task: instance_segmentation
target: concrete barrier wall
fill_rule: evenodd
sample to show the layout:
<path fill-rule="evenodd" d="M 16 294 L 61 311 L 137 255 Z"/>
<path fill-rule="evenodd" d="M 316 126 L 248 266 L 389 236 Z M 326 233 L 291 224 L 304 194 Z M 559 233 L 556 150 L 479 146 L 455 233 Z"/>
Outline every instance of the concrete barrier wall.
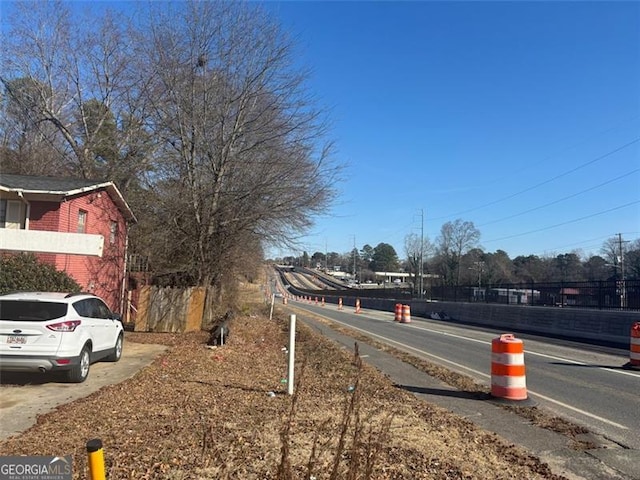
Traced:
<path fill-rule="evenodd" d="M 515 306 L 497 304 L 453 303 L 446 302 L 430 303 L 422 302 L 411 307 L 416 309 L 416 314 L 428 316 L 431 311 L 445 311 L 449 316 L 458 321 L 502 328 L 506 330 L 523 331 L 570 338 L 578 340 L 599 341 L 629 346 L 631 326 L 640 319 L 640 314 L 636 312 L 608 311 L 588 309 L 549 307 Z M 432 309 L 436 304 L 438 309 Z"/>
<path fill-rule="evenodd" d="M 636 322 L 640 322 L 640 312 L 628 312 L 604 310 L 570 308 L 523 306 L 482 303 L 431 302 L 414 300 L 410 302 L 412 316 L 429 317 L 431 313 L 444 311 L 455 322 L 474 324 L 503 329 L 505 333 L 520 331 L 587 341 L 594 341 L 610 343 L 623 347 L 629 346 L 631 326 Z M 393 312 L 397 300 L 365 298 L 360 298 L 362 310 L 373 309 Z M 355 305 L 355 298 L 343 298 L 343 303 L 346 307 Z M 337 303 L 337 297 L 326 296 L 326 302 Z"/>

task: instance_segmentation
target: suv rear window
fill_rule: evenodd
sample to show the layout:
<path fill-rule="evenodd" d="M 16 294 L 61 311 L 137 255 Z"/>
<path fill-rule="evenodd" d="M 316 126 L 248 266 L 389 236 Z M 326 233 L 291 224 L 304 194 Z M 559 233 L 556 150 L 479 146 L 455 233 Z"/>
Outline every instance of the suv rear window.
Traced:
<path fill-rule="evenodd" d="M 65 303 L 34 301 L 18 300 L 0 300 L 0 320 L 19 321 L 42 321 L 55 319 L 63 317 L 67 314 L 68 305 Z"/>

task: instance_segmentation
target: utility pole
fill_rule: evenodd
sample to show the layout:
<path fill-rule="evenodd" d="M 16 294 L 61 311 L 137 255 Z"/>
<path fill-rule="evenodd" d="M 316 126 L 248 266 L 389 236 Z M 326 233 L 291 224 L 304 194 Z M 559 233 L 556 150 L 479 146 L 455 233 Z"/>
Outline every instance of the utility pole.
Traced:
<path fill-rule="evenodd" d="M 423 257 L 424 251 L 423 253 L 424 247 L 424 211 L 425 210 L 421 209 L 421 227 L 420 260 L 419 268 L 420 282 L 419 280 L 420 289 L 419 298 L 422 299 L 423 297 Z"/>
<path fill-rule="evenodd" d="M 480 298 L 481 294 L 481 283 L 482 273 L 484 268 L 485 262 L 483 261 L 477 261 L 473 262 L 474 267 L 470 267 L 471 270 L 476 270 L 478 273 L 478 287 L 477 298 Z"/>
<path fill-rule="evenodd" d="M 621 272 L 620 293 L 620 303 L 621 309 L 626 309 L 626 292 L 624 262 L 624 254 L 623 243 L 628 243 L 628 241 L 622 241 L 622 234 L 618 232 L 618 244 L 619 248 L 620 268 Z"/>
<path fill-rule="evenodd" d="M 353 237 L 353 273 L 352 271 L 355 283 L 356 271 L 356 238 L 354 234 Z"/>
<path fill-rule="evenodd" d="M 483 270 L 484 264 L 483 260 L 478 262 L 475 262 L 478 268 L 478 286 L 480 292 L 481 286 L 481 278 Z"/>
<path fill-rule="evenodd" d="M 328 271 L 328 257 L 327 259 L 328 253 L 327 241 L 325 238 L 325 273 L 329 272 Z"/>

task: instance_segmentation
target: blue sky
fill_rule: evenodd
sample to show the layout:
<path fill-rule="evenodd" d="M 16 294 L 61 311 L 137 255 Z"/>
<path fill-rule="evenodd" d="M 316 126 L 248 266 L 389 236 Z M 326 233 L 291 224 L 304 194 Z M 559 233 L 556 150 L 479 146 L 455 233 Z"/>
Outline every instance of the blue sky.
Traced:
<path fill-rule="evenodd" d="M 405 235 L 413 233 L 435 240 L 443 223 L 459 218 L 473 222 L 481 232 L 480 244 L 488 251 L 504 250 L 511 256 L 560 254 L 576 249 L 597 253 L 604 240 L 620 232 L 627 241 L 640 236 L 640 2 L 268 2 L 265 6 L 300 43 L 300 62 L 313 70 L 308 87 L 331 112 L 338 159 L 346 163 L 345 181 L 339 187 L 340 195 L 332 211 L 320 218 L 297 252 L 334 251 L 343 253 L 367 244 L 390 243 L 403 258 Z M 289 250 L 274 250 L 275 255 L 290 254 Z"/>
<path fill-rule="evenodd" d="M 307 88 L 330 113 L 337 160 L 347 165 L 335 204 L 300 241 L 299 249 L 273 249 L 269 253 L 275 256 L 328 251 L 342 253 L 383 242 L 393 245 L 401 258 L 405 257 L 404 240 L 407 234 L 423 234 L 434 242 L 443 223 L 460 219 L 473 222 L 481 233 L 480 245 L 487 251 L 505 250 L 509 255 L 551 255 L 582 249 L 584 253 L 597 253 L 604 240 L 622 232 L 624 240 L 640 239 L 640 2 L 533 1 L 489 2 L 420 1 L 404 2 L 261 2 L 263 6 L 297 40 L 299 65 L 312 69 Z M 132 3 L 102 1 L 100 7 L 130 8 Z"/>

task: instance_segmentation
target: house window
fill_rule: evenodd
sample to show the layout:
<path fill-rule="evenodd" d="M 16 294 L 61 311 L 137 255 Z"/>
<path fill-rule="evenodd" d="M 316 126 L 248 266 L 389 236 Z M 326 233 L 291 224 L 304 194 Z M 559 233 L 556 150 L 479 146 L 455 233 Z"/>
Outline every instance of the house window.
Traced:
<path fill-rule="evenodd" d="M 77 233 L 86 233 L 86 229 L 87 211 L 81 210 L 79 210 L 78 215 Z"/>
<path fill-rule="evenodd" d="M 112 244 L 112 245 L 116 243 L 117 232 L 118 230 L 118 226 L 117 222 L 113 221 L 111 221 L 110 226 L 110 244 Z"/>
<path fill-rule="evenodd" d="M 23 202 L 3 199 L 0 202 L 0 228 L 8 228 L 19 229 L 23 227 L 23 220 L 22 216 L 23 208 L 22 203 Z"/>

